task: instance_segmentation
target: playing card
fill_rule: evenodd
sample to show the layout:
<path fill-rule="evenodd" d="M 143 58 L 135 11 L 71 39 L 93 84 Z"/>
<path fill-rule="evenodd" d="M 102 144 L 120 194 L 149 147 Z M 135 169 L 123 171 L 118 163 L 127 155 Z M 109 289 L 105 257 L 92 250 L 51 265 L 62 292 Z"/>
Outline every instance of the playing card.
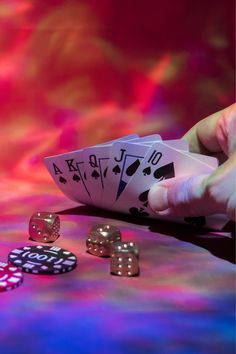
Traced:
<path fill-rule="evenodd" d="M 68 197 L 74 201 L 83 203 L 88 204 L 92 204 L 91 196 L 89 190 L 83 158 L 83 149 L 74 151 L 58 155 L 47 157 L 44 160 L 46 166 L 55 182 L 61 191 Z M 133 134 L 124 137 L 107 142 L 96 146 L 112 146 L 113 142 L 121 140 L 122 141 L 130 140 L 139 138 L 137 134 Z"/>
<path fill-rule="evenodd" d="M 120 211 L 137 216 L 149 216 L 156 217 L 156 214 L 152 212 L 148 205 L 148 192 L 153 184 L 167 178 L 171 178 L 177 176 L 204 174 L 208 174 L 212 172 L 214 168 L 197 159 L 190 153 L 186 154 L 185 152 L 174 150 L 169 146 L 159 142 L 153 145 L 148 151 L 140 166 L 134 176 L 129 182 L 124 193 L 120 197 L 111 207 L 113 210 Z"/>
<path fill-rule="evenodd" d="M 175 139 L 171 140 L 161 140 L 162 143 L 167 145 L 173 148 L 173 149 L 185 151 L 188 153 L 189 151 L 189 147 L 188 142 L 184 139 Z M 202 154 L 190 153 L 193 154 L 189 157 L 194 157 L 199 160 L 215 168 L 218 166 L 218 160 L 214 157 L 203 155 Z M 146 141 L 144 139 L 144 141 L 137 139 L 135 139 L 131 142 L 136 143 L 137 140 L 139 144 L 151 145 L 157 141 L 151 139 Z"/>
<path fill-rule="evenodd" d="M 182 150 L 188 152 L 189 146 L 187 141 L 183 139 L 175 139 L 171 140 L 159 140 L 159 141 L 160 142 L 173 148 L 174 149 L 178 150 Z M 148 145 L 150 146 L 157 142 L 158 142 L 157 140 L 152 140 L 154 141 L 149 140 L 151 141 L 143 141 L 139 142 L 139 144 L 144 145 Z M 131 142 L 136 143 L 136 139 L 135 139 Z"/>
<path fill-rule="evenodd" d="M 107 207 L 113 204 L 120 196 L 124 191 L 127 185 L 130 180 L 134 175 L 139 167 L 148 150 L 152 145 L 158 141 L 158 140 L 152 140 L 153 138 L 159 139 L 160 143 L 165 143 L 160 140 L 158 135 L 152 135 L 149 142 L 149 136 L 146 142 L 145 139 L 135 139 L 131 141 L 127 142 L 118 142 L 113 145 L 110 154 L 110 158 L 109 163 L 107 169 L 106 178 L 106 182 L 104 186 L 104 192 L 102 196 L 102 206 Z M 171 140 L 164 142 L 175 148 L 187 150 L 188 148 L 188 143 L 182 139 L 176 140 Z"/>
<path fill-rule="evenodd" d="M 135 134 L 87 148 L 45 158 L 45 164 L 56 184 L 65 195 L 74 201 L 118 211 L 136 216 L 142 216 L 166 219 L 173 221 L 192 223 L 199 226 L 207 226 L 219 230 L 227 221 L 225 215 L 214 215 L 209 217 L 185 218 L 160 217 L 151 211 L 148 205 L 148 193 L 151 186 L 155 183 L 164 179 L 177 176 L 203 174 L 209 174 L 217 168 L 218 162 L 216 158 L 188 152 L 188 143 L 183 139 L 168 140 L 162 141 L 160 135 L 156 134 L 144 137 Z"/>
<path fill-rule="evenodd" d="M 214 168 L 214 169 L 218 167 L 219 163 L 217 159 L 217 158 L 210 156 L 200 154 L 196 153 L 191 153 L 190 157 L 198 160 Z M 190 153 L 186 154 L 189 155 L 189 154 Z"/>
<path fill-rule="evenodd" d="M 158 134 L 153 134 L 151 135 L 150 135 L 142 137 L 137 137 L 133 139 L 132 138 L 132 142 L 137 143 L 144 143 L 160 141 L 162 140 L 161 136 Z"/>
<path fill-rule="evenodd" d="M 188 148 L 189 150 L 189 147 L 188 142 L 184 139 L 177 139 L 173 140 L 168 140 L 160 141 L 165 145 L 170 146 L 172 149 L 176 150 L 180 150 L 184 153 L 185 153 L 191 158 L 197 159 L 198 160 L 214 168 L 217 168 L 218 166 L 218 160 L 214 157 L 204 155 L 195 153 L 189 153 Z"/>
<path fill-rule="evenodd" d="M 53 178 L 55 182 L 62 192 L 68 196 L 71 199 L 77 202 L 88 204 L 92 204 L 92 200 L 87 186 L 86 175 L 84 168 L 83 157 L 83 150 L 79 150 L 72 152 L 44 158 L 45 164 Z"/>
<path fill-rule="evenodd" d="M 126 186 L 130 180 L 137 170 L 150 147 L 149 145 L 134 144 L 133 142 L 117 142 L 113 144 L 110 153 L 110 157 L 109 162 L 107 166 L 106 173 L 106 182 L 104 185 L 104 190 L 101 202 L 102 206 L 107 207 L 113 204 L 120 196 L 124 191 Z"/>
<path fill-rule="evenodd" d="M 89 188 L 94 205 L 100 206 L 99 205 L 104 187 L 104 183 L 106 176 L 107 169 L 106 169 L 109 158 L 110 153 L 111 145 L 106 146 L 100 146 L 92 147 L 88 148 L 83 151 L 83 160 L 85 165 L 87 180 Z"/>
<path fill-rule="evenodd" d="M 59 188 L 64 194 L 70 198 L 70 199 L 75 200 L 74 196 L 72 196 L 69 190 L 68 186 L 68 182 L 62 170 L 61 164 L 60 155 L 54 155 L 56 156 L 52 156 L 44 158 L 44 162 L 48 170 L 54 181 Z"/>
<path fill-rule="evenodd" d="M 102 196 L 105 184 L 106 177 L 107 171 L 107 166 L 109 159 L 111 148 L 113 144 L 119 141 L 132 141 L 132 139 L 136 139 L 138 135 L 134 134 L 117 139 L 111 141 L 106 144 L 102 145 L 93 146 L 83 150 L 83 158 L 84 166 L 86 173 L 88 188 L 94 205 L 99 206 Z"/>

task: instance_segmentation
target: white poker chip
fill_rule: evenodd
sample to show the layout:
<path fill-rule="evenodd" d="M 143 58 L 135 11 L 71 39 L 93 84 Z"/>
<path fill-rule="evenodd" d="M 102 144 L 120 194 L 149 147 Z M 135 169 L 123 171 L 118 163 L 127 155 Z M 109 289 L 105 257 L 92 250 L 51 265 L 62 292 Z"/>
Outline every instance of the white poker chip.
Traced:
<path fill-rule="evenodd" d="M 17 267 L 11 264 L 0 262 L 0 292 L 5 291 L 12 290 L 18 287 L 22 284 L 23 280 L 23 274 L 21 270 Z"/>
<path fill-rule="evenodd" d="M 77 263 L 77 259 L 75 255 L 71 252 L 56 246 L 44 246 L 38 245 L 36 246 L 27 246 L 20 248 L 15 249 L 10 252 L 8 256 L 9 262 L 22 269 L 22 271 L 33 274 L 60 274 L 71 271 L 76 267 Z"/>

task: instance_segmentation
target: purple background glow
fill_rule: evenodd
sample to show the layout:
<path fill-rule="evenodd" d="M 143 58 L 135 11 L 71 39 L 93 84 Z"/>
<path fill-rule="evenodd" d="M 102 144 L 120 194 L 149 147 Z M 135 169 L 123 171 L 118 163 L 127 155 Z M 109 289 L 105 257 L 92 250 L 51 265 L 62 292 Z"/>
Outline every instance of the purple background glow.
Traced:
<path fill-rule="evenodd" d="M 26 274 L 23 285 L 16 290 L 0 294 L 1 311 L 0 350 L 1 354 L 53 354 L 57 353 L 76 354 L 96 353 L 103 354 L 205 354 L 234 353 L 235 309 L 235 290 L 234 241 L 227 235 L 197 235 L 193 229 L 156 221 L 150 224 L 119 217 L 80 207 L 65 198 L 55 187 L 42 162 L 44 156 L 66 152 L 132 133 L 145 134 L 159 133 L 165 138 L 178 138 L 198 120 L 232 103 L 234 98 L 234 1 L 198 1 L 176 0 L 171 2 L 155 0 L 140 1 L 108 0 L 66 1 L 5 0 L 0 2 L 0 105 L 1 109 L 0 150 L 0 259 L 6 262 L 8 253 L 13 248 L 31 243 L 28 239 L 28 222 L 32 213 L 39 210 L 61 211 L 62 228 L 61 235 L 56 244 L 73 251 L 78 257 L 78 267 L 71 273 L 55 276 L 37 276 Z M 85 252 L 85 238 L 91 225 L 100 222 L 109 222 L 120 226 L 124 239 L 136 241 L 141 251 L 141 276 L 131 279 L 114 277 L 109 275 L 109 260 L 93 257 Z"/>

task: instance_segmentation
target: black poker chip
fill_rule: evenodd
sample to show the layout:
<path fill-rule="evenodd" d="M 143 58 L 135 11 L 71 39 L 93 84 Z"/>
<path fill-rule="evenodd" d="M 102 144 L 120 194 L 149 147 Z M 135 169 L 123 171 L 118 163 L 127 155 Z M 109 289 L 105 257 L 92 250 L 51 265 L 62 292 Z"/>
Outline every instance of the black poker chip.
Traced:
<path fill-rule="evenodd" d="M 76 267 L 77 263 L 77 259 L 75 255 L 69 251 L 56 246 L 46 246 L 38 245 L 36 246 L 26 246 L 21 248 L 17 248 L 11 251 L 8 256 L 8 261 L 21 269 L 25 272 L 33 274 L 60 274 L 71 271 Z"/>
<path fill-rule="evenodd" d="M 23 280 L 23 274 L 21 270 L 17 267 L 13 265 L 2 262 L 0 262 L 0 292 L 5 291 L 12 290 L 18 287 L 22 284 Z"/>

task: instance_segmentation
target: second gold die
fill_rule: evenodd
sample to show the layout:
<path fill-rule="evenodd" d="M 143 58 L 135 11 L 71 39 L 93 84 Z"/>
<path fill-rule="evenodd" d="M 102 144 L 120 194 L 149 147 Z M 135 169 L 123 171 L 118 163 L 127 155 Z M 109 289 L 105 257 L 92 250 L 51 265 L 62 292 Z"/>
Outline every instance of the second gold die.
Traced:
<path fill-rule="evenodd" d="M 88 252 L 92 254 L 93 255 L 101 257 L 109 257 L 111 253 L 111 247 L 114 242 L 122 241 L 121 240 L 121 233 L 119 229 L 115 226 L 107 224 L 97 224 L 92 227 L 87 237 L 86 244 Z"/>

